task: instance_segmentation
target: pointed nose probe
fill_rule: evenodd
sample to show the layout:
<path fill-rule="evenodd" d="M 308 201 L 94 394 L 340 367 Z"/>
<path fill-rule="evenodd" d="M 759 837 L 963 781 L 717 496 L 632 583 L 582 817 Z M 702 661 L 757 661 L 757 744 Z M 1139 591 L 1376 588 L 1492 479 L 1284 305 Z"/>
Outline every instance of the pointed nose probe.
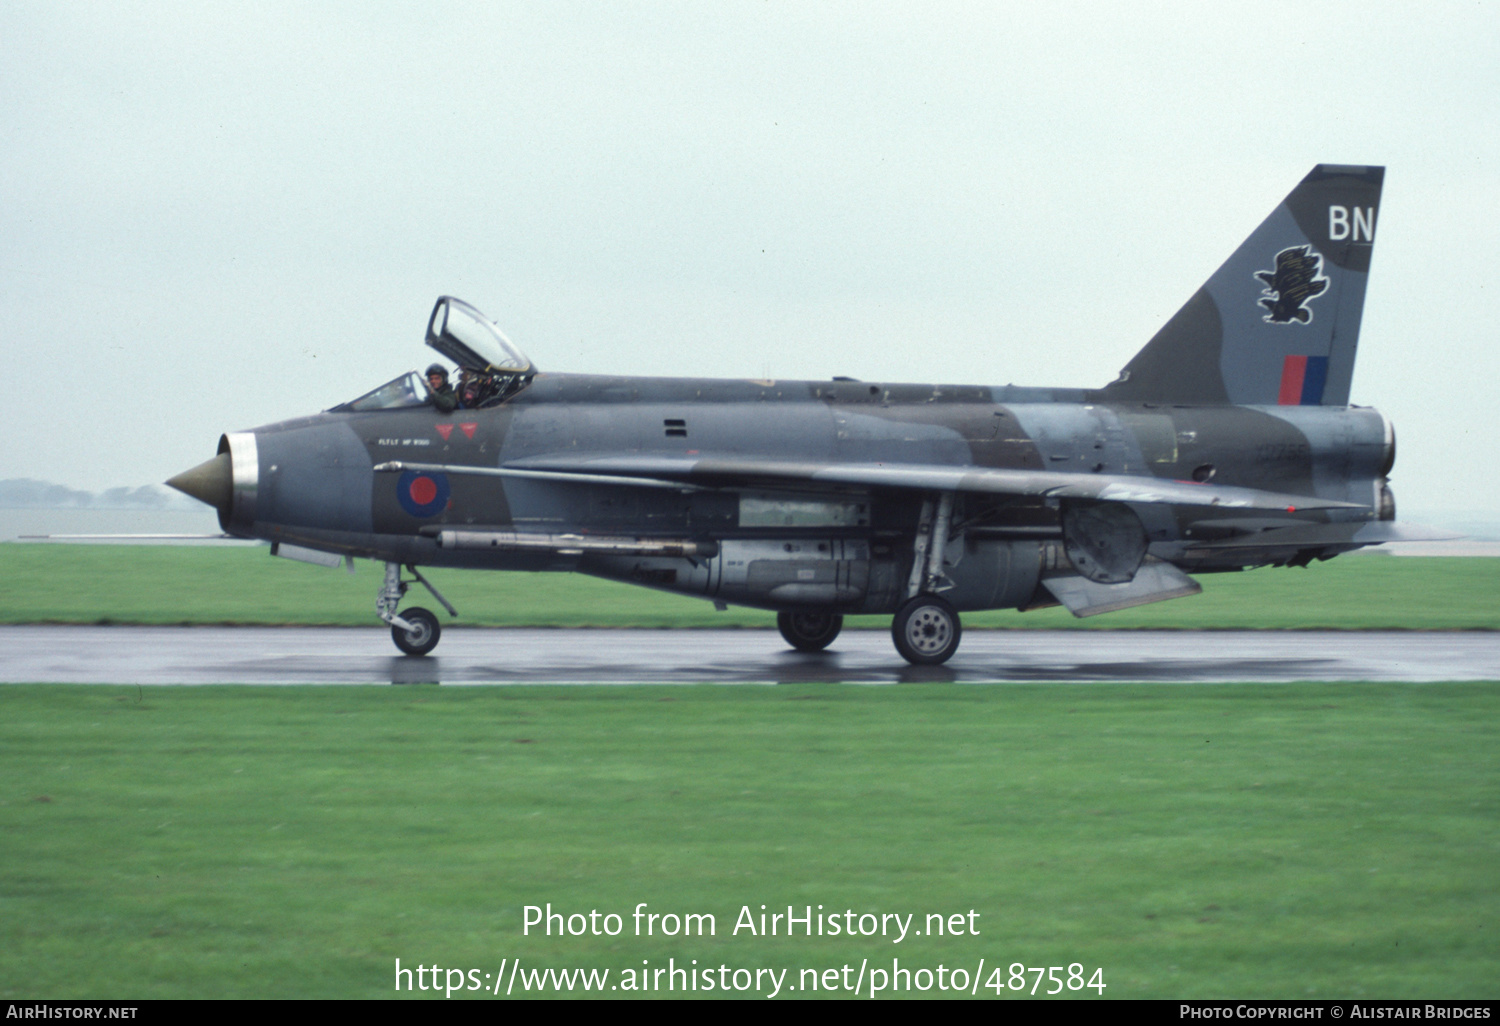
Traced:
<path fill-rule="evenodd" d="M 169 479 L 165 484 L 217 509 L 221 516 L 227 519 L 231 511 L 233 496 L 233 471 L 231 454 L 225 451 L 202 463 Z"/>
<path fill-rule="evenodd" d="M 218 512 L 221 526 L 230 533 L 247 537 L 256 519 L 259 467 L 257 439 L 254 432 L 232 432 L 221 437 L 216 456 L 168 480 L 167 485 L 215 508 Z"/>

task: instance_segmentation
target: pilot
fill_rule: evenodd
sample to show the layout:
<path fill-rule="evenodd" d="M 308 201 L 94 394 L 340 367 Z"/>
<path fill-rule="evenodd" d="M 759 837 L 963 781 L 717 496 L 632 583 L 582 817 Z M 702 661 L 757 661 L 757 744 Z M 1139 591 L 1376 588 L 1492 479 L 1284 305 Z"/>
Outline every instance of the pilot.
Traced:
<path fill-rule="evenodd" d="M 434 363 L 427 368 L 426 372 L 429 394 L 429 401 L 441 412 L 451 412 L 457 408 L 458 400 L 448 380 L 448 372 L 442 365 Z"/>
<path fill-rule="evenodd" d="M 460 408 L 467 409 L 477 409 L 498 392 L 498 387 L 493 375 L 488 374 L 465 367 L 461 369 L 457 391 Z"/>

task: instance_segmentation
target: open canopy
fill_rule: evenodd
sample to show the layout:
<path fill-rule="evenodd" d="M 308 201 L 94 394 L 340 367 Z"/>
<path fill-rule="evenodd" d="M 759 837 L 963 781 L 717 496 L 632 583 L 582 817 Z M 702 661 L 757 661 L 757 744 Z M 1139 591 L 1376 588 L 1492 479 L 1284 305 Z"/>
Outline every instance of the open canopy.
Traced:
<path fill-rule="evenodd" d="M 490 320 L 474 307 L 453 297 L 443 295 L 436 303 L 427 328 L 426 343 L 462 367 L 489 373 L 519 375 L 531 373 L 534 369 L 528 358 L 517 349 Z"/>

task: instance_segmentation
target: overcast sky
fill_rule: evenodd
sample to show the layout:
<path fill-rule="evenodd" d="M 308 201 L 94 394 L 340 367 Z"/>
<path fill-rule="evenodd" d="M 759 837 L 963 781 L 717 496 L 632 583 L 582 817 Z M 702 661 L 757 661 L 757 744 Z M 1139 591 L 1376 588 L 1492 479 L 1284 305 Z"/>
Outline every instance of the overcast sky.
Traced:
<path fill-rule="evenodd" d="M 1402 442 L 1393 482 L 1402 510 L 1498 511 L 1496 298 L 1500 278 L 1500 24 L 1496 3 L 1019 4 L 979 3 L 72 4 L 0 2 L 0 333 L 11 383 L 1 411 L 0 478 L 36 477 L 91 490 L 159 481 L 212 455 L 219 434 L 329 407 L 431 359 L 421 335 L 434 298 L 454 293 L 488 312 L 544 371 L 1102 386 L 1318 161 L 1388 165 L 1352 400 L 1390 414 Z"/>

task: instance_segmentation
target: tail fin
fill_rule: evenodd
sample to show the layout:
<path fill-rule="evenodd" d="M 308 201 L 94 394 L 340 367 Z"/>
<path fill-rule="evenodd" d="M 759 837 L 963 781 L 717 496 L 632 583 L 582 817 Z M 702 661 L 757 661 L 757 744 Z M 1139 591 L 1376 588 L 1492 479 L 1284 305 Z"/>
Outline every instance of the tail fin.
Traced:
<path fill-rule="evenodd" d="M 1299 405 L 1347 406 L 1383 178 L 1384 167 L 1318 165 L 1121 372 L 1120 378 L 1095 394 L 1104 401 L 1150 401 L 1198 404 Z"/>

